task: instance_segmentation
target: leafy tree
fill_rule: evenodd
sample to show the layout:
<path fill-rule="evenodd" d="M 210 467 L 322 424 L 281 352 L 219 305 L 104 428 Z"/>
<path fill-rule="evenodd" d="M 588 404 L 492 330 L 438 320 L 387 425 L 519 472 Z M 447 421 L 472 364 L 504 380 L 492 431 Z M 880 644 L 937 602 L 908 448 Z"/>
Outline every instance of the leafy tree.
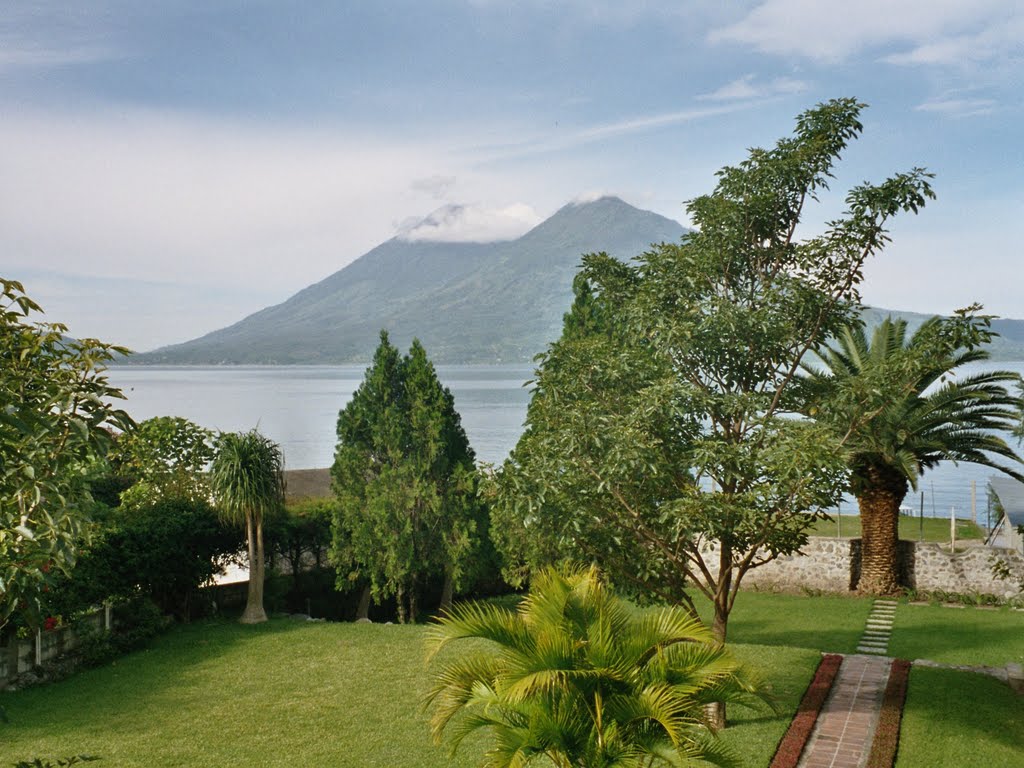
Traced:
<path fill-rule="evenodd" d="M 42 311 L 17 281 L 0 279 L 0 627 L 17 611 L 31 625 L 38 624 L 43 595 L 58 574 L 72 570 L 86 519 L 89 501 L 87 477 L 92 463 L 108 451 L 112 437 L 106 426 L 126 431 L 133 425 L 129 416 L 112 402 L 124 397 L 104 376 L 105 365 L 128 350 L 92 339 L 70 339 L 63 324 L 32 321 L 31 316 Z"/>
<path fill-rule="evenodd" d="M 918 167 L 875 185 L 864 183 L 846 194 L 846 211 L 816 236 L 801 240 L 797 236 L 805 205 L 825 189 L 843 149 L 862 132 L 859 102 L 838 98 L 799 115 L 794 135 L 767 149 L 751 149 L 747 160 L 719 171 L 716 191 L 686 204 L 695 228 L 681 243 L 657 245 L 628 265 L 602 254 L 584 256 L 582 272 L 603 315 L 604 329 L 564 337 L 542 355 L 524 437 L 496 479 L 496 504 L 525 531 L 553 537 L 562 552 L 581 552 L 599 561 L 622 585 L 693 608 L 685 589 L 694 587 L 714 603 L 714 635 L 723 641 L 736 595 L 748 570 L 795 551 L 806 541 L 806 529 L 842 494 L 844 465 L 834 437 L 823 425 L 791 417 L 801 409 L 794 383 L 802 358 L 856 315 L 863 264 L 888 242 L 887 222 L 900 211 L 917 211 L 932 194 L 927 173 Z"/>
<path fill-rule="evenodd" d="M 955 372 L 962 365 L 988 360 L 989 352 L 982 346 L 992 339 L 988 317 L 974 315 L 974 306 L 949 319 L 931 318 L 908 338 L 906 321 L 887 318 L 875 328 L 869 341 L 863 324 L 845 328 L 834 343 L 818 350 L 823 367 L 808 365 L 809 415 L 832 426 L 845 444 L 851 475 L 851 490 L 858 500 L 862 529 L 862 558 L 859 590 L 885 594 L 898 590 L 898 510 L 910 486 L 916 488 L 921 473 L 944 460 L 964 461 L 993 467 L 1021 480 L 1020 471 L 993 460 L 998 455 L 1017 463 L 1021 461 L 996 431 L 1013 429 L 1020 421 L 1024 400 L 1010 390 L 1020 383 L 1020 375 L 1007 371 L 985 371 L 969 375 Z"/>
<path fill-rule="evenodd" d="M 139 423 L 135 430 L 119 439 L 111 458 L 120 473 L 128 476 L 133 482 L 130 488 L 121 493 L 121 503 L 128 507 L 137 507 L 167 498 L 177 498 L 193 501 L 208 499 L 210 491 L 204 474 L 214 455 L 214 433 L 180 417 L 155 417 Z"/>
<path fill-rule="evenodd" d="M 283 514 L 265 522 L 265 537 L 273 554 L 287 559 L 292 570 L 293 583 L 298 577 L 303 557 L 307 554 L 313 556 L 316 567 L 320 569 L 323 552 L 329 547 L 331 540 L 331 525 L 335 512 L 335 502 L 330 499 L 309 499 L 299 502 L 288 502 Z"/>
<path fill-rule="evenodd" d="M 152 600 L 164 614 L 172 614 L 188 622 L 199 589 L 217 574 L 224 559 L 237 553 L 241 542 L 237 529 L 224 523 L 206 500 L 191 501 L 180 497 L 168 497 L 136 508 L 117 508 L 89 545 L 82 550 L 74 571 L 66 578 L 59 581 L 46 600 L 51 611 L 67 616 L 109 600 L 125 601 L 142 595 Z"/>
<path fill-rule="evenodd" d="M 537 757 L 566 768 L 677 766 L 699 759 L 718 765 L 740 765 L 739 761 L 712 736 L 704 717 L 710 702 L 729 700 L 750 703 L 760 696 L 759 687 L 700 622 L 677 607 L 637 610 L 610 592 L 594 567 L 586 570 L 542 570 L 532 581 L 531 590 L 515 612 L 490 604 L 461 604 L 428 630 L 433 655 L 455 642 L 471 641 L 456 654 L 442 656 L 426 701 L 433 708 L 431 724 L 436 741 L 450 728 L 452 751 L 473 731 L 488 729 L 494 737 L 483 764 L 497 768 L 528 765 Z"/>
<path fill-rule="evenodd" d="M 241 619 L 242 623 L 259 623 L 268 620 L 263 605 L 263 592 L 265 569 L 263 530 L 263 520 L 278 513 L 284 504 L 283 457 L 280 446 L 254 429 L 245 433 L 221 433 L 217 439 L 216 452 L 211 465 L 209 480 L 216 507 L 225 520 L 245 526 L 248 551 L 249 575 L 247 603 Z"/>
<path fill-rule="evenodd" d="M 428 576 L 444 574 L 447 596 L 470 577 L 469 563 L 484 531 L 484 516 L 476 497 L 476 474 L 473 455 L 449 391 L 441 385 L 422 345 L 416 340 L 403 360 L 384 332 L 366 377 L 338 418 L 338 442 L 332 474 L 339 502 L 330 556 L 339 569 L 339 589 L 351 582 L 366 582 L 377 599 L 396 596 L 400 621 L 416 621 L 418 592 Z"/>

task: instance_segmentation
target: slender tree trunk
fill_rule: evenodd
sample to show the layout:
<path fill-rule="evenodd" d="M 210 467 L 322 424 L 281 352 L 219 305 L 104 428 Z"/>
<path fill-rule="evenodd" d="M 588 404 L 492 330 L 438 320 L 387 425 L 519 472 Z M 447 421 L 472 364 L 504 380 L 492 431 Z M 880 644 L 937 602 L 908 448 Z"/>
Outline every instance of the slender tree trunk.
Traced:
<path fill-rule="evenodd" d="M 857 588 L 859 592 L 884 595 L 893 594 L 899 590 L 898 536 L 899 509 L 908 488 L 905 478 L 887 467 L 868 467 L 860 477 L 863 481 L 858 500 L 862 529 L 861 552 L 861 573 Z"/>
<path fill-rule="evenodd" d="M 416 623 L 418 611 L 417 586 L 416 581 L 414 580 L 408 592 L 408 600 L 409 608 L 408 619 L 409 623 Z"/>
<path fill-rule="evenodd" d="M 731 549 L 722 545 L 719 566 L 719 581 L 714 602 L 714 614 L 712 626 L 712 633 L 717 642 L 722 645 L 726 643 L 729 612 L 728 601 L 731 589 L 732 577 L 732 564 Z M 709 727 L 714 731 L 720 731 L 726 727 L 727 721 L 726 704 L 722 702 L 717 702 L 707 705 L 705 712 L 709 722 Z"/>
<path fill-rule="evenodd" d="M 247 600 L 247 604 L 240 621 L 246 624 L 253 624 L 268 621 L 263 606 L 264 568 L 264 553 L 262 527 L 251 515 L 247 515 L 246 521 L 249 561 L 249 576 Z"/>
<path fill-rule="evenodd" d="M 369 585 L 366 585 L 363 589 L 358 606 L 356 620 L 368 619 L 368 614 L 371 601 L 371 589 Z"/>
<path fill-rule="evenodd" d="M 446 568 L 439 609 L 440 614 L 450 613 L 453 604 L 454 580 L 450 570 Z"/>
<path fill-rule="evenodd" d="M 407 615 L 406 592 L 404 585 L 400 585 L 396 590 L 397 616 L 399 624 L 407 624 Z"/>

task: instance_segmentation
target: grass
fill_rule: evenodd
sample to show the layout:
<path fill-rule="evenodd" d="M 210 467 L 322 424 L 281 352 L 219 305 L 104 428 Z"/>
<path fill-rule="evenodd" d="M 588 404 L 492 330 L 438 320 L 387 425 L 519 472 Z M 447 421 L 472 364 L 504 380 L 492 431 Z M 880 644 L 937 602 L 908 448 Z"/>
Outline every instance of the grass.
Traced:
<path fill-rule="evenodd" d="M 901 514 L 899 518 L 899 537 L 904 540 L 916 541 L 921 540 L 923 523 L 923 540 L 927 542 L 950 542 L 950 522 L 948 518 L 920 518 Z M 859 538 L 861 534 L 860 515 L 833 515 L 831 520 L 818 520 L 810 531 L 810 535 L 830 537 L 837 537 L 841 534 L 842 538 Z M 971 520 L 957 518 L 956 527 L 956 540 L 983 540 L 985 535 L 981 528 Z"/>
<path fill-rule="evenodd" d="M 0 765 L 38 756 L 52 758 L 85 752 L 102 756 L 102 765 L 155 768 L 166 767 L 219 768 L 230 765 L 273 766 L 345 766 L 349 768 L 476 766 L 483 749 L 483 737 L 468 741 L 452 760 L 445 748 L 432 746 L 420 700 L 427 683 L 422 626 L 317 624 L 280 619 L 252 628 L 224 622 L 204 622 L 174 629 L 147 650 L 124 657 L 111 666 L 84 672 L 61 683 L 0 695 L 12 722 L 1 726 Z M 724 738 L 754 766 L 767 764 L 820 657 L 813 649 L 737 645 L 734 652 L 769 678 L 782 708 L 781 714 L 730 708 L 731 727 Z"/>
<path fill-rule="evenodd" d="M 742 591 L 738 596 L 728 624 L 727 638 L 729 643 L 743 643 L 811 649 L 839 653 L 854 653 L 872 605 L 871 599 L 834 595 L 819 595 L 813 597 L 766 592 Z M 713 614 L 709 600 L 701 598 L 697 601 L 699 613 L 709 623 Z"/>
<path fill-rule="evenodd" d="M 896 610 L 892 637 L 889 644 L 890 655 L 911 660 L 924 659 L 950 664 L 1003 666 L 1008 662 L 1024 663 L 1024 612 L 1007 609 L 987 610 L 969 607 L 961 609 L 932 605 L 921 606 L 900 604 Z"/>
<path fill-rule="evenodd" d="M 896 768 L 933 768 L 937 766 L 982 766 L 986 768 L 1021 765 L 1024 743 L 1020 725 L 1024 720 L 1024 698 L 1012 692 L 1008 686 L 990 677 L 973 673 L 939 669 L 914 667 L 911 671 Z"/>
<path fill-rule="evenodd" d="M 148 649 L 57 684 L 0 695 L 12 722 L 0 726 L 0 767 L 23 759 L 93 753 L 104 757 L 100 765 L 170 767 L 342 765 L 352 768 L 476 766 L 484 744 L 482 736 L 468 742 L 454 758 L 431 743 L 420 700 L 427 683 L 422 626 L 309 623 L 279 619 L 257 627 L 210 621 L 175 628 Z M 769 680 L 780 703 L 780 714 L 730 707 L 730 726 L 721 737 L 752 767 L 767 766 L 818 663 L 821 651 L 854 652 L 872 602 L 864 598 L 741 592 L 729 625 L 730 648 Z M 1016 697 L 1005 684 L 978 674 L 914 668 L 911 678 L 897 768 L 931 765 L 1011 765 L 1024 746 L 1017 723 L 1024 722 L 1024 697 Z M 1024 658 L 1024 612 L 899 605 L 890 651 L 893 655 L 946 662 L 1000 665 Z"/>

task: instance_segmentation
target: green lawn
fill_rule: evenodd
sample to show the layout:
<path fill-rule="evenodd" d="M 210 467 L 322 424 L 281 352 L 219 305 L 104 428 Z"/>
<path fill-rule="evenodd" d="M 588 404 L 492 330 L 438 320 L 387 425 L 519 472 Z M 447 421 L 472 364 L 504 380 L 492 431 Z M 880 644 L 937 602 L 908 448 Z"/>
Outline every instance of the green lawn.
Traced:
<path fill-rule="evenodd" d="M 901 515 L 899 519 L 899 535 L 901 539 L 913 541 L 921 540 L 923 523 L 923 540 L 930 542 L 950 542 L 950 522 L 948 518 L 932 518 L 926 517 L 922 520 L 915 516 Z M 840 517 L 833 514 L 832 520 L 818 520 L 810 531 L 811 535 L 832 537 L 857 538 L 861 536 L 860 520 L 859 515 L 844 515 Z M 986 536 L 980 527 L 968 519 L 958 519 L 956 525 L 957 540 L 980 540 Z"/>
<path fill-rule="evenodd" d="M 1008 686 L 988 676 L 949 670 L 914 667 L 911 672 L 907 700 L 904 713 L 896 768 L 934 768 L 938 766 L 956 766 L 960 768 L 999 768 L 1024 765 L 1024 734 L 1021 729 L 1024 718 L 1024 697 L 1013 693 Z"/>
<path fill-rule="evenodd" d="M 12 722 L 0 726 L 0 767 L 35 756 L 54 757 L 86 752 L 103 756 L 102 765 L 133 767 L 311 766 L 386 767 L 476 766 L 483 738 L 472 741 L 451 761 L 443 748 L 432 747 L 420 702 L 428 677 L 425 667 L 422 626 L 309 623 L 279 619 L 255 628 L 214 620 L 176 628 L 143 651 L 53 685 L 0 695 Z M 740 594 L 729 628 L 730 647 L 770 681 L 782 707 L 781 715 L 732 707 L 724 740 L 745 757 L 745 765 L 766 767 L 818 662 L 821 651 L 853 652 L 871 605 L 870 599 L 829 596 L 810 597 L 747 592 Z M 994 767 L 1015 764 L 1006 756 L 1024 754 L 1019 722 L 1024 722 L 1024 697 L 1015 697 L 1004 684 L 977 674 L 915 668 L 912 672 L 898 766 L 953 765 Z M 1011 659 L 1024 660 L 1024 612 L 899 605 L 890 653 L 906 658 L 928 658 L 949 663 L 1004 664 Z"/>
<path fill-rule="evenodd" d="M 147 650 L 130 655 L 105 668 L 87 671 L 61 683 L 0 695 L 12 722 L 0 726 L 0 765 L 37 756 L 54 757 L 87 752 L 101 756 L 105 765 L 124 767 L 331 766 L 358 768 L 405 766 L 477 766 L 483 740 L 467 742 L 455 760 L 431 744 L 420 701 L 426 682 L 422 626 L 404 626 L 304 623 L 281 619 L 255 628 L 220 622 L 204 622 L 174 629 Z M 748 757 L 750 766 L 766 766 L 820 657 L 816 650 L 738 645 L 735 652 L 770 679 L 784 712 L 729 710 L 735 724 L 725 739 Z"/>
<path fill-rule="evenodd" d="M 1024 613 L 1006 608 L 990 610 L 971 607 L 952 608 L 935 605 L 924 606 L 901 604 L 896 609 L 893 634 L 889 646 L 890 655 L 911 660 L 924 659 L 950 664 L 1002 666 L 1009 662 L 1024 663 Z"/>
<path fill-rule="evenodd" d="M 840 653 L 854 653 L 873 602 L 869 599 L 850 596 L 826 595 L 812 597 L 765 592 L 743 591 L 739 595 L 729 621 L 727 636 L 729 643 L 746 643 L 775 646 L 785 646 Z M 709 601 L 699 598 L 697 608 L 706 622 L 713 616 Z"/>

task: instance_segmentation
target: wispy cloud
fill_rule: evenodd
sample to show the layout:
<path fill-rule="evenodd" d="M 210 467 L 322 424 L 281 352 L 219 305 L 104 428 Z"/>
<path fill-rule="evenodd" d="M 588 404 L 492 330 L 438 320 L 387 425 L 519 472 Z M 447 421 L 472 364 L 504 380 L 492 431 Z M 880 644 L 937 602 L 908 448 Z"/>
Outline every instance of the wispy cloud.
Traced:
<path fill-rule="evenodd" d="M 530 206 L 520 202 L 502 207 L 489 207 L 481 204 L 469 205 L 448 205 L 438 209 L 423 219 L 408 219 L 399 225 L 397 235 L 399 239 L 410 241 L 459 242 L 490 242 L 515 239 L 541 222 L 543 218 Z"/>
<path fill-rule="evenodd" d="M 40 45 L 10 44 L 0 39 L 0 72 L 29 69 L 49 69 L 66 66 L 90 63 L 118 58 L 118 54 L 106 48 L 91 46 L 85 46 L 61 48 L 48 47 Z"/>
<path fill-rule="evenodd" d="M 786 77 L 775 78 L 764 82 L 759 82 L 755 74 L 747 74 L 720 87 L 714 91 L 697 96 L 698 99 L 712 101 L 734 101 L 764 98 L 772 96 L 794 94 L 803 92 L 808 89 L 808 84 L 804 81 Z"/>
<path fill-rule="evenodd" d="M 746 44 L 764 53 L 801 56 L 817 60 L 838 61 L 867 50 L 895 44 L 911 45 L 910 51 L 898 52 L 886 60 L 906 64 L 899 56 L 914 56 L 913 51 L 920 51 L 917 64 L 925 61 L 924 51 L 946 39 L 984 34 L 988 31 L 998 34 L 1001 27 L 1019 20 L 1024 12 L 1018 0 L 977 0 L 969 3 L 956 0 L 867 0 L 851 3 L 841 0 L 765 0 L 735 23 L 712 30 L 708 37 L 712 43 L 729 42 Z M 932 59 L 943 64 L 950 60 L 948 56 Z"/>
<path fill-rule="evenodd" d="M 994 99 L 980 98 L 969 98 L 943 97 L 919 104 L 914 108 L 919 111 L 931 112 L 953 117 L 965 117 L 991 114 L 997 109 L 997 103 Z"/>
<path fill-rule="evenodd" d="M 532 136 L 514 143 L 483 145 L 477 146 L 474 151 L 482 161 L 512 158 L 567 150 L 577 147 L 721 116 L 757 107 L 765 103 L 766 99 L 754 99 L 712 106 L 628 117 L 621 120 L 568 130 L 563 132 L 557 131 Z"/>

